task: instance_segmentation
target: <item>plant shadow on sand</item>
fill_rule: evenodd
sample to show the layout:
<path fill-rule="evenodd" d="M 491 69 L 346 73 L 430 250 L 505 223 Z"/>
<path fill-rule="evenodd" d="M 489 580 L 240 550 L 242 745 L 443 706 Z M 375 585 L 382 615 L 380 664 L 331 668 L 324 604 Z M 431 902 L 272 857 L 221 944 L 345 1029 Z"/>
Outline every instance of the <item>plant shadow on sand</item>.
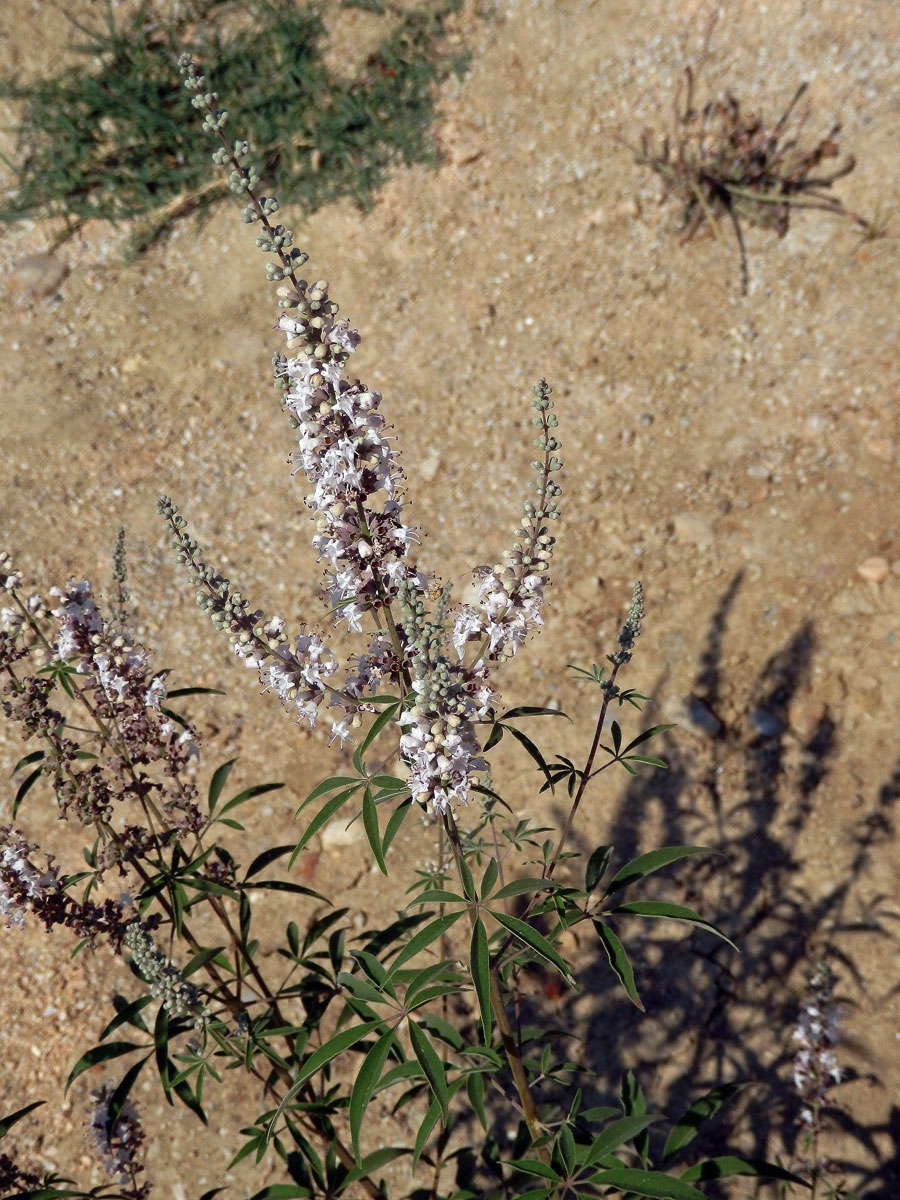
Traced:
<path fill-rule="evenodd" d="M 897 914 L 865 884 L 871 861 L 894 836 L 894 810 L 900 797 L 900 761 L 874 796 L 861 802 L 851 835 L 850 865 L 837 885 L 813 891 L 804 880 L 825 884 L 822 870 L 803 871 L 803 851 L 815 829 L 817 801 L 840 752 L 837 724 L 825 709 L 800 737 L 790 726 L 789 709 L 811 674 L 817 645 L 812 621 L 804 623 L 763 665 L 749 691 L 750 720 L 737 729 L 715 718 L 721 699 L 723 650 L 730 613 L 743 581 L 739 573 L 728 586 L 712 619 L 691 692 L 706 714 L 706 736 L 692 738 L 677 726 L 654 751 L 670 761 L 669 771 L 644 771 L 623 790 L 598 840 L 614 845 L 613 869 L 654 845 L 707 845 L 720 853 L 688 861 L 642 882 L 641 898 L 667 899 L 697 909 L 737 944 L 740 954 L 706 932 L 632 920 L 620 929 L 648 1015 L 646 1019 L 628 1002 L 598 942 L 589 931 L 579 938 L 581 998 L 567 999 L 551 978 L 536 970 L 524 1020 L 531 1005 L 557 1004 L 558 1023 L 583 1041 L 585 1091 L 591 1103 L 615 1101 L 619 1076 L 630 1068 L 646 1091 L 649 1108 L 674 1118 L 704 1091 L 741 1080 L 750 1084 L 698 1138 L 695 1148 L 713 1156 L 740 1145 L 742 1153 L 792 1166 L 805 1158 L 800 1098 L 791 1083 L 796 1027 L 804 978 L 819 959 L 832 963 L 839 978 L 838 1006 L 846 1014 L 864 983 L 855 959 L 854 936 L 863 935 L 895 956 Z M 895 1200 L 900 1193 L 900 1107 L 892 1105 L 888 1119 L 876 1128 L 857 1123 L 838 1086 L 824 1115 L 826 1152 L 837 1133 L 843 1154 L 829 1156 L 822 1194 L 843 1180 L 868 1200 Z M 854 1044 L 846 1033 L 835 1047 L 844 1082 L 862 1080 L 882 1088 L 877 1066 L 866 1075 L 846 1066 Z M 573 840 L 575 876 L 595 847 L 583 838 Z M 710 1196 L 735 1194 L 711 1185 Z"/>

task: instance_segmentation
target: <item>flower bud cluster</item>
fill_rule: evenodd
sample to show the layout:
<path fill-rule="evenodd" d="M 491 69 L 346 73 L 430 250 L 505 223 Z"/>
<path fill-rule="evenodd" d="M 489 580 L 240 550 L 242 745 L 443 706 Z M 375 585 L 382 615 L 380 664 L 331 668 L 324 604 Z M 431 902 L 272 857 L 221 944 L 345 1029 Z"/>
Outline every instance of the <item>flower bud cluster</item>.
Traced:
<path fill-rule="evenodd" d="M 135 645 L 126 633 L 114 630 L 105 623 L 96 605 L 90 581 L 70 582 L 66 588 L 50 588 L 50 594 L 59 598 L 59 605 L 51 611 L 59 626 L 56 642 L 56 653 L 59 660 L 66 662 L 77 661 L 79 673 L 93 675 L 98 679 L 107 700 L 119 706 L 138 699 L 142 705 L 159 712 L 161 702 L 167 696 L 164 678 L 161 674 L 147 680 L 148 658 L 146 651 Z"/>
<path fill-rule="evenodd" d="M 843 1074 L 833 1050 L 839 1038 L 839 1009 L 834 1000 L 835 976 L 829 965 L 823 961 L 818 963 L 810 977 L 792 1037 L 799 1047 L 794 1059 L 792 1077 L 795 1089 L 801 1099 L 800 1120 L 804 1126 L 813 1127 L 817 1124 L 821 1107 L 827 1103 L 831 1086 L 841 1081 Z"/>
<path fill-rule="evenodd" d="M 430 803 L 436 812 L 445 813 L 456 804 L 467 804 L 473 773 L 488 768 L 474 729 L 474 721 L 488 719 L 495 699 L 483 660 L 468 668 L 449 659 L 445 652 L 448 639 L 449 588 L 442 592 L 429 621 L 426 616 L 422 594 L 404 585 L 399 593 L 414 702 L 401 716 L 400 750 L 409 767 L 409 788 L 414 799 L 425 806 Z"/>
<path fill-rule="evenodd" d="M 13 569 L 12 560 L 11 556 L 6 552 L 0 552 L 0 593 L 5 592 L 11 592 L 21 587 L 22 581 L 22 577 L 21 573 Z"/>
<path fill-rule="evenodd" d="M 193 833 L 205 825 L 205 818 L 195 802 L 196 786 L 181 777 L 190 759 L 200 753 L 193 729 L 184 729 L 162 713 L 161 705 L 166 696 L 165 673 L 150 675 L 148 653 L 125 632 L 116 629 L 103 619 L 95 603 L 89 581 L 50 590 L 60 601 L 52 613 L 59 627 L 55 642 L 55 654 L 63 662 L 76 661 L 78 674 L 86 677 L 94 691 L 94 708 L 98 718 L 116 729 L 119 755 L 109 761 L 122 786 L 114 790 L 144 795 L 155 789 L 161 793 L 173 825 Z M 113 795 L 95 767 L 70 777 L 63 790 L 66 803 L 74 803 L 82 820 L 107 819 L 107 809 Z M 133 774 L 138 767 L 157 762 L 172 783 L 152 782 L 144 776 L 139 786 Z"/>
<path fill-rule="evenodd" d="M 125 943 L 130 950 L 135 964 L 148 984 L 150 992 L 153 996 L 160 999 L 169 1016 L 173 1018 L 192 1017 L 195 1030 L 204 1028 L 209 1019 L 209 1012 L 205 1007 L 201 1008 L 199 995 L 194 985 L 185 980 L 180 971 L 156 946 L 152 938 L 140 921 L 136 920 L 129 924 L 125 934 Z"/>
<path fill-rule="evenodd" d="M 633 586 L 633 593 L 628 615 L 618 637 L 619 650 L 608 656 L 609 661 L 618 666 L 629 662 L 633 654 L 634 644 L 641 632 L 641 624 L 644 616 L 643 591 L 641 582 L 637 580 Z"/>
<path fill-rule="evenodd" d="M 52 855 L 46 855 L 44 867 L 36 865 L 33 858 L 39 847 L 27 842 L 23 834 L 10 826 L 0 826 L 0 915 L 6 917 L 8 926 L 24 927 L 25 913 L 32 913 L 48 930 L 58 925 L 69 927 L 77 936 L 93 941 L 99 935 L 104 935 L 117 953 L 120 949 L 127 923 L 126 913 L 131 907 L 130 897 L 123 894 L 118 900 L 108 899 L 100 903 L 89 901 L 76 901 L 67 894 Z"/>
<path fill-rule="evenodd" d="M 144 1139 L 144 1133 L 133 1102 L 126 1099 L 116 1114 L 111 1111 L 110 1105 L 114 1092 L 108 1084 L 91 1092 L 93 1106 L 90 1123 L 104 1167 L 110 1175 L 117 1176 L 119 1183 L 126 1186 L 126 1195 L 132 1200 L 143 1200 L 150 1192 L 150 1183 L 136 1184 L 136 1176 L 144 1169 L 137 1156 Z"/>
<path fill-rule="evenodd" d="M 475 568 L 474 576 L 478 589 L 477 606 L 462 605 L 455 615 L 453 641 L 461 659 L 467 642 L 478 640 L 491 659 L 512 657 L 531 631 L 544 623 L 541 612 L 555 538 L 550 535 L 548 523 L 559 516 L 558 498 L 562 488 L 550 477 L 561 469 L 562 463 L 556 454 L 561 445 L 551 430 L 557 426 L 549 385 L 542 379 L 535 388 L 532 406 L 538 411 L 533 423 L 542 430 L 534 445 L 544 453 L 544 460 L 531 463 L 538 476 L 533 486 L 538 496 L 537 503 L 527 499 L 523 506 L 521 524 L 515 529 L 516 542 L 505 553 L 505 563 Z"/>
<path fill-rule="evenodd" d="M 20 594 L 23 578 L 21 573 L 13 569 L 11 555 L 0 551 L 0 595 L 7 594 L 12 600 L 13 606 L 0 606 L 0 667 L 6 667 L 27 656 L 33 649 L 37 640 L 34 625 L 48 614 L 44 598 L 38 592 L 25 597 Z"/>
<path fill-rule="evenodd" d="M 38 848 L 28 843 L 19 831 L 7 825 L 0 827 L 0 914 L 6 918 L 8 926 L 24 927 L 25 913 L 31 911 L 38 913 L 63 912 L 64 896 L 58 870 L 54 867 L 52 857 L 48 856 L 46 866 L 42 868 L 35 866 L 30 857 Z"/>
<path fill-rule="evenodd" d="M 205 564 L 199 544 L 185 532 L 185 521 L 169 498 L 164 496 L 157 506 L 173 532 L 172 544 L 179 560 L 188 567 L 197 585 L 197 606 L 209 614 L 216 629 L 228 631 L 233 651 L 248 667 L 257 671 L 263 687 L 275 691 L 284 706 L 315 728 L 319 708 L 327 698 L 331 704 L 348 705 L 343 691 L 328 682 L 339 669 L 339 663 L 324 641 L 315 634 L 303 631 L 289 645 L 284 619 L 274 616 L 269 618 L 260 610 L 249 611 L 249 603 L 239 592 L 231 589 L 230 581 Z"/>
<path fill-rule="evenodd" d="M 311 285 L 300 279 L 294 289 L 280 289 L 293 309 L 281 317 L 280 326 L 286 332 L 289 350 L 300 350 L 299 357 L 283 359 L 278 368 L 286 385 L 284 404 L 299 435 L 293 462 L 304 470 L 312 489 L 304 499 L 317 524 L 313 543 L 326 566 L 326 590 L 335 616 L 360 632 L 363 613 L 381 608 L 395 597 L 401 582 L 422 582 L 417 572 L 403 561 L 411 545 L 418 540 L 415 530 L 403 523 L 400 496 L 402 476 L 396 453 L 385 433 L 385 419 L 379 411 L 381 395 L 342 378 L 346 360 L 359 343 L 359 335 L 345 323 L 334 323 L 337 307 L 328 298 L 328 283 L 322 279 Z"/>

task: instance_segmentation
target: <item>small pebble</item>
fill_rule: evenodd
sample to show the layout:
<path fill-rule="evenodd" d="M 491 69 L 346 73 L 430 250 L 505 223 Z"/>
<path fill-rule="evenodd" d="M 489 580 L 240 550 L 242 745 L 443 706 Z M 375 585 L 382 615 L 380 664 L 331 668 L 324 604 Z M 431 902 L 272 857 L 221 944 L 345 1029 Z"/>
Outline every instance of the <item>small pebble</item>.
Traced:
<path fill-rule="evenodd" d="M 805 742 L 810 740 L 827 716 L 827 706 L 821 699 L 810 694 L 801 694 L 794 697 L 788 707 L 788 723 L 791 730 L 798 738 Z"/>
<path fill-rule="evenodd" d="M 326 851 L 342 849 L 366 841 L 366 836 L 362 821 L 357 820 L 347 828 L 344 820 L 339 817 L 327 824 L 320 834 L 322 848 Z"/>
<path fill-rule="evenodd" d="M 418 470 L 420 475 L 428 482 L 433 480 L 437 472 L 441 462 L 441 458 L 440 453 L 436 450 L 432 450 L 423 457 L 420 461 Z"/>
<path fill-rule="evenodd" d="M 892 461 L 895 454 L 895 446 L 893 441 L 888 438 L 879 438 L 870 440 L 867 447 L 870 453 L 877 457 L 886 461 Z"/>
<path fill-rule="evenodd" d="M 691 544 L 702 548 L 711 545 L 714 537 L 711 523 L 703 517 L 693 513 L 682 513 L 675 516 L 673 520 L 673 528 L 676 541 L 681 544 Z"/>
<path fill-rule="evenodd" d="M 879 584 L 887 578 L 890 568 L 886 559 L 880 556 L 873 556 L 860 563 L 857 568 L 857 573 L 864 579 Z"/>
<path fill-rule="evenodd" d="M 14 264 L 9 283 L 11 290 L 25 293 L 34 298 L 46 298 L 54 294 L 69 273 L 69 267 L 56 256 L 45 253 L 34 253 L 21 258 Z"/>

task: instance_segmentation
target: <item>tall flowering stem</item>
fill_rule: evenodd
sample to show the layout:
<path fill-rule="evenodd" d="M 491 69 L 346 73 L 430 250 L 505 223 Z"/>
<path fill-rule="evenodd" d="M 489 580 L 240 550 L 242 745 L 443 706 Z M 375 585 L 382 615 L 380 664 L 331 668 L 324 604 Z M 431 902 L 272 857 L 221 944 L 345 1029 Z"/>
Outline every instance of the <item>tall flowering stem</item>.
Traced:
<path fill-rule="evenodd" d="M 838 1043 L 840 1011 L 834 997 L 836 981 L 834 973 L 827 961 L 820 960 L 809 976 L 792 1038 L 798 1047 L 793 1062 L 792 1081 L 801 1103 L 799 1119 L 808 1143 L 808 1160 L 813 1200 L 817 1197 L 820 1178 L 827 1168 L 820 1151 L 823 1108 L 829 1104 L 831 1088 L 845 1078 L 833 1049 Z"/>
<path fill-rule="evenodd" d="M 325 568 L 325 597 L 335 620 L 360 633 L 367 613 L 377 628 L 368 649 L 339 680 L 337 662 L 325 643 L 305 634 L 289 647 L 280 619 L 267 620 L 204 563 L 197 544 L 185 531 L 185 523 L 168 497 L 159 502 L 179 559 L 188 566 L 198 586 L 198 602 L 230 636 L 234 650 L 288 706 L 314 726 L 322 702 L 340 711 L 332 732 L 343 741 L 367 706 L 364 697 L 385 677 L 411 698 L 401 711 L 400 751 L 407 767 L 411 797 L 441 818 L 462 873 L 461 848 L 452 809 L 468 803 L 474 775 L 486 768 L 476 729 L 492 720 L 498 696 L 490 677 L 492 663 L 512 657 L 528 635 L 542 625 L 542 607 L 554 540 L 548 528 L 559 515 L 557 474 L 561 468 L 551 390 L 543 379 L 535 389 L 536 462 L 535 498 L 526 500 L 505 562 L 475 569 L 476 601 L 451 610 L 449 589 L 442 589 L 430 614 L 426 610 L 427 580 L 407 559 L 418 533 L 402 521 L 403 473 L 380 411 L 381 397 L 345 375 L 349 358 L 360 342 L 358 333 L 336 319 L 338 310 L 323 279 L 311 283 L 298 276 L 308 257 L 293 247 L 292 231 L 270 221 L 279 204 L 258 193 L 259 177 L 245 141 L 228 142 L 223 131 L 228 118 L 195 62 L 185 56 L 179 64 L 195 106 L 205 113 L 204 128 L 221 142 L 213 161 L 230 169 L 230 187 L 249 201 L 242 214 L 244 221 L 261 226 L 256 245 L 275 259 L 266 266 L 269 280 L 277 283 L 288 354 L 274 356 L 275 379 L 299 442 L 292 461 L 310 485 L 304 500 L 316 524 L 313 543 Z M 506 1014 L 499 971 L 491 974 L 491 1001 L 530 1132 L 536 1141 L 542 1133 L 527 1074 Z"/>
<path fill-rule="evenodd" d="M 620 693 L 616 678 L 621 667 L 631 660 L 636 639 L 640 636 L 642 622 L 644 615 L 643 590 L 641 582 L 637 581 L 634 585 L 629 613 L 618 636 L 618 650 L 608 657 L 613 666 L 609 678 L 600 683 L 604 698 L 602 703 L 590 749 L 563 829 L 552 859 L 544 871 L 548 879 L 556 869 L 573 826 L 577 812 L 588 784 L 595 774 L 594 765 L 610 701 Z"/>
<path fill-rule="evenodd" d="M 504 552 L 505 564 L 477 567 L 474 574 L 479 597 L 475 605 L 463 605 L 455 615 L 453 641 L 461 658 L 468 642 L 480 641 L 475 661 L 512 657 L 531 631 L 543 624 L 541 610 L 549 574 L 549 565 L 555 540 L 549 533 L 549 523 L 559 518 L 560 487 L 553 477 L 563 466 L 558 454 L 560 443 L 552 431 L 558 426 L 549 385 L 542 378 L 534 389 L 533 407 L 538 411 L 532 422 L 541 430 L 533 445 L 543 453 L 543 459 L 531 462 L 538 478 L 531 484 L 538 501 L 526 500 L 512 548 Z"/>

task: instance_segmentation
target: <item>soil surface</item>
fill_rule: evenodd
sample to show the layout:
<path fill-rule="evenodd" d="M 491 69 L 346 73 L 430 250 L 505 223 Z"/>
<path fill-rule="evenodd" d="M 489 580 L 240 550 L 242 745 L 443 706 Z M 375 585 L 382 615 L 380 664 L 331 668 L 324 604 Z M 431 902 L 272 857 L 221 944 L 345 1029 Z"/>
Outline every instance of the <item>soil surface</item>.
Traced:
<path fill-rule="evenodd" d="M 294 221 L 296 239 L 364 339 L 352 366 L 383 398 L 402 446 L 424 566 L 463 589 L 474 564 L 495 561 L 509 539 L 529 472 L 531 384 L 542 375 L 553 385 L 564 446 L 564 513 L 544 631 L 505 671 L 506 702 L 557 704 L 574 718 L 532 728 L 546 749 L 584 757 L 596 702 L 566 667 L 602 662 L 613 649 L 635 577 L 645 582 L 647 621 L 625 682 L 652 698 L 647 722 L 678 722 L 662 743 L 671 770 L 600 778 L 579 820 L 577 850 L 610 841 L 623 857 L 665 843 L 714 845 L 724 857 L 666 873 L 650 894 L 696 906 L 739 944 L 739 956 L 700 931 L 623 926 L 647 1015 L 629 1006 L 587 934 L 573 947 L 586 989 L 573 1001 L 535 975 L 528 1002 L 579 1034 L 605 1104 L 623 1067 L 634 1068 L 655 1106 L 672 1114 L 716 1081 L 753 1080 L 720 1140 L 791 1164 L 804 1154 L 791 1082 L 792 1034 L 806 975 L 824 954 L 839 977 L 842 1083 L 835 1089 L 822 1150 L 868 1199 L 900 1196 L 900 993 L 896 811 L 900 788 L 900 512 L 898 508 L 900 251 L 895 237 L 865 242 L 851 223 L 819 212 L 796 214 L 785 237 L 746 227 L 751 286 L 744 297 L 730 230 L 680 246 L 672 207 L 626 146 L 670 122 L 676 82 L 691 63 L 707 88 L 776 114 L 807 79 L 811 137 L 841 120 L 840 144 L 858 163 L 836 189 L 848 207 L 894 225 L 900 162 L 900 10 L 893 0 L 732 0 L 714 11 L 694 0 L 498 1 L 486 12 L 463 8 L 454 32 L 473 51 L 469 74 L 444 85 L 435 135 L 445 155 L 441 169 L 398 171 L 367 217 L 345 204 Z M 59 226 L 35 221 L 7 231 L 0 246 L 4 296 L 0 320 L 0 544 L 43 591 L 73 575 L 105 586 L 117 526 L 127 525 L 138 634 L 180 683 L 225 688 L 226 698 L 193 703 L 207 745 L 201 773 L 236 755 L 233 785 L 280 779 L 286 788 L 264 798 L 241 855 L 298 838 L 294 809 L 318 778 L 341 765 L 325 734 L 297 730 L 198 613 L 155 513 L 159 494 L 172 495 L 213 562 L 258 606 L 297 623 L 322 617 L 302 487 L 286 465 L 292 439 L 269 384 L 276 332 L 260 254 L 228 205 L 198 232 L 189 223 L 131 268 L 120 262 L 125 232 L 91 225 L 54 255 L 68 270 L 21 260 L 48 250 Z M 98 1070 L 61 1095 L 66 1072 L 109 1020 L 112 993 L 134 994 L 134 977 L 105 951 L 71 960 L 71 942 L 31 927 L 0 933 L 0 1111 L 46 1100 L 8 1139 L 23 1163 L 102 1183 L 84 1122 Z M 254 1113 L 246 1081 L 229 1078 L 205 1131 L 184 1110 L 167 1108 L 149 1071 L 138 1087 L 155 1195 L 185 1200 L 223 1182 L 243 1196 L 281 1178 L 271 1162 L 223 1173 Z M 305 880 L 374 923 L 401 909 L 413 871 L 434 854 L 434 828 L 408 822 L 386 883 L 353 831 L 319 840 L 300 866 Z M 8 0 L 0 7 L 0 61 L 27 76 L 71 62 L 71 31 L 46 3 Z M 551 820 L 565 815 L 565 797 L 548 800 L 528 760 L 512 752 L 498 756 L 493 781 L 518 810 Z M 78 834 L 32 793 L 19 818 L 30 836 L 65 856 L 79 854 Z M 371 1108 L 370 1146 L 402 1137 L 382 1097 Z M 285 926 L 285 907 L 259 905 L 258 923 L 274 939 Z M 345 45 L 368 36 L 367 14 L 341 13 Z M 25 750 L 4 730 L 3 779 Z M 101 16 L 99 3 L 69 3 L 74 16 Z M 727 1196 L 753 1196 L 753 1181 L 736 1181 Z M 15 785 L 6 784 L 0 821 L 8 821 Z"/>

